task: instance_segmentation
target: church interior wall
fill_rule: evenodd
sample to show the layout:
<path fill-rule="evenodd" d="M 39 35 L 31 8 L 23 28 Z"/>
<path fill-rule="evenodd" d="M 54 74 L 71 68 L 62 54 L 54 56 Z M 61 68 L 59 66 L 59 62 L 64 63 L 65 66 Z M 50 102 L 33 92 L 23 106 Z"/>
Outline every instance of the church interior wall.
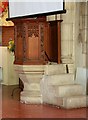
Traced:
<path fill-rule="evenodd" d="M 66 14 L 56 15 L 60 17 L 56 17 L 63 20 L 61 27 L 61 57 L 62 63 L 69 64 L 73 64 L 74 67 L 73 67 L 76 78 L 75 77 L 76 82 L 81 84 L 85 87 L 83 88 L 86 89 L 87 83 L 87 75 L 88 69 L 87 71 L 88 65 L 88 60 L 87 62 L 88 56 L 88 2 L 66 2 L 65 5 L 66 10 Z M 47 19 L 51 20 L 52 19 L 53 20 L 55 16 L 51 16 L 51 18 L 50 17 Z M 82 73 L 82 77 L 81 75 Z"/>
<path fill-rule="evenodd" d="M 87 54 L 86 50 L 88 37 L 87 32 L 88 34 L 88 12 L 87 8 L 88 6 L 88 2 L 66 2 L 65 4 L 66 14 L 57 15 L 57 19 L 60 19 L 64 21 L 61 24 L 61 53 L 62 63 L 73 63 L 75 66 L 75 68 L 80 67 L 86 67 L 86 60 Z M 55 20 L 56 18 L 56 16 L 54 15 L 50 16 L 49 17 L 48 15 L 47 20 Z"/>
<path fill-rule="evenodd" d="M 88 31 L 88 1 L 87 3 L 83 3 L 67 2 L 65 4 L 66 14 L 57 15 L 47 16 L 47 21 L 58 19 L 58 20 L 60 19 L 64 21 L 61 24 L 61 57 L 62 63 L 69 64 L 75 65 L 74 66 L 76 71 L 77 67 L 85 68 L 87 67 L 88 69 L 88 60 L 87 62 L 88 54 L 88 33 L 87 35 Z M 8 23 L 12 25 L 10 22 Z M 6 26 L 6 23 L 5 24 Z"/>

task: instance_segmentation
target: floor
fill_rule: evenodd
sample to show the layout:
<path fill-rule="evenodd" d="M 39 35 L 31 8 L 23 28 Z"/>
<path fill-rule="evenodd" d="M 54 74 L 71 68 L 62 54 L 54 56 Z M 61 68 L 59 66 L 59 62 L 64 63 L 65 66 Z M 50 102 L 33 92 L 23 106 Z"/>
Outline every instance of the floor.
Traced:
<path fill-rule="evenodd" d="M 74 109 L 69 110 L 58 108 L 54 106 L 50 105 L 29 105 L 21 103 L 20 102 L 19 98 L 20 90 L 21 89 L 17 89 L 14 91 L 13 98 L 11 95 L 13 88 L 18 87 L 16 86 L 2 86 L 2 89 L 0 86 L 0 91 L 3 91 L 1 92 L 0 93 L 1 95 L 2 93 L 2 106 L 0 106 L 0 110 L 2 107 L 2 118 L 86 118 L 87 116 L 87 110 L 86 108 Z M 1 118 L 1 114 L 0 112 L 0 116 Z"/>

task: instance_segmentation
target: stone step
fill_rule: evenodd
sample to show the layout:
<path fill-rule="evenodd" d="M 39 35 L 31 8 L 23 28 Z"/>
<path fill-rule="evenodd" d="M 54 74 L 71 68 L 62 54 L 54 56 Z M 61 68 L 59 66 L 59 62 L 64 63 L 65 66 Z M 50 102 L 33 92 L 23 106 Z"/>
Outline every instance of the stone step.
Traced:
<path fill-rule="evenodd" d="M 45 82 L 47 83 L 45 84 L 52 85 L 61 85 L 70 84 L 74 84 L 74 74 L 61 74 L 59 75 L 50 75 L 44 76 L 42 82 L 46 83 Z"/>
<path fill-rule="evenodd" d="M 74 70 L 74 64 L 67 64 L 68 66 L 68 71 L 69 73 L 73 73 L 73 75 L 75 71 Z"/>
<path fill-rule="evenodd" d="M 23 91 L 19 94 L 22 96 L 26 96 L 31 97 L 29 96 L 34 97 L 35 97 L 39 96 L 37 97 L 41 96 L 41 92 L 39 91 Z"/>
<path fill-rule="evenodd" d="M 71 96 L 62 98 L 58 97 L 47 97 L 45 96 L 44 100 L 43 98 L 43 103 L 54 105 L 58 107 L 67 108 L 65 109 L 79 108 L 84 107 L 88 107 L 88 97 L 87 97 L 84 95 L 80 95 L 78 96 Z"/>
<path fill-rule="evenodd" d="M 43 98 L 43 102 L 44 104 L 48 104 L 58 106 L 63 106 L 63 98 L 59 98 L 54 96 L 44 96 Z"/>
<path fill-rule="evenodd" d="M 76 108 L 87 107 L 88 105 L 88 96 L 84 95 L 79 95 L 81 96 L 72 96 L 63 98 L 63 106 L 61 107 L 68 109 Z M 58 97 L 58 99 L 59 99 L 59 98 Z"/>
<path fill-rule="evenodd" d="M 73 85 L 69 84 L 71 85 L 63 85 L 59 86 L 57 85 L 53 85 L 52 90 L 53 92 L 54 90 L 55 96 L 62 97 L 75 96 L 79 95 L 83 95 L 83 89 L 81 85 L 77 84 L 71 84 Z"/>
<path fill-rule="evenodd" d="M 66 73 L 66 65 L 62 64 L 55 64 L 53 65 L 46 65 L 45 68 L 45 75 L 56 75 L 64 73 Z"/>
<path fill-rule="evenodd" d="M 28 104 L 42 104 L 43 103 L 41 95 L 40 97 L 36 96 L 38 97 L 31 97 L 25 96 L 21 96 L 20 98 L 20 102 Z"/>

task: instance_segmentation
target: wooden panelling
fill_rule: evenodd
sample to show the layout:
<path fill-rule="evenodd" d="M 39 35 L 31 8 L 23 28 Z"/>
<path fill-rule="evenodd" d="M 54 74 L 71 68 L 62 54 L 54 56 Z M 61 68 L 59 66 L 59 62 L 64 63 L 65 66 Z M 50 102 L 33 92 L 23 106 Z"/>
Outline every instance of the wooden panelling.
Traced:
<path fill-rule="evenodd" d="M 53 62 L 57 62 L 59 65 L 61 62 L 61 26 L 60 28 L 61 24 L 62 21 L 50 21 L 47 26 L 46 29 L 45 35 L 46 37 L 45 46 L 45 50 L 48 57 L 49 61 Z"/>
<path fill-rule="evenodd" d="M 27 43 L 27 45 L 28 51 L 26 51 L 27 55 L 26 53 L 27 56 L 26 56 L 29 60 L 29 58 L 33 60 L 33 59 L 36 60 L 34 59 L 39 59 L 39 41 L 38 37 L 32 36 L 33 37 L 29 37 Z"/>
<path fill-rule="evenodd" d="M 45 20 L 46 19 L 20 19 L 16 20 L 13 20 L 13 21 L 15 24 L 15 47 L 16 45 L 15 50 L 15 64 L 44 64 L 48 61 L 45 60 L 44 43 L 45 39 L 44 35 L 45 27 L 47 23 Z"/>
<path fill-rule="evenodd" d="M 3 26 L 2 29 L 2 46 L 8 46 L 8 43 L 10 39 L 13 39 L 14 41 L 14 26 Z"/>

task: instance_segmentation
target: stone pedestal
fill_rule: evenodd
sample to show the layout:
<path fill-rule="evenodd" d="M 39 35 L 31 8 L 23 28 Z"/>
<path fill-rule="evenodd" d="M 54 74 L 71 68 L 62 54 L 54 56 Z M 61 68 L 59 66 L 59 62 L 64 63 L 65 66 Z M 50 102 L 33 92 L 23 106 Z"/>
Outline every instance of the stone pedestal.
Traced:
<path fill-rule="evenodd" d="M 24 87 L 24 88 L 20 95 L 20 101 L 27 104 L 41 104 L 42 102 L 42 98 L 40 90 L 40 82 L 44 73 L 44 65 L 15 65 L 15 69 L 18 73 L 19 74 L 19 78 L 23 81 Z"/>

